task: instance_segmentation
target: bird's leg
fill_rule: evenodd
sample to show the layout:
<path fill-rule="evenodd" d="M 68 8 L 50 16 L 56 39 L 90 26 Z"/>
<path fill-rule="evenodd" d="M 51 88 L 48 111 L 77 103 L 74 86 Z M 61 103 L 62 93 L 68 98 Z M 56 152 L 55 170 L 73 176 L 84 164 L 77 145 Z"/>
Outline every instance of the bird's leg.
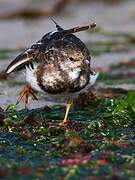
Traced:
<path fill-rule="evenodd" d="M 70 109 L 72 104 L 73 104 L 73 100 L 72 97 L 69 97 L 67 101 L 66 108 L 66 110 L 63 121 L 59 124 L 62 126 L 63 126 L 67 123 L 68 119 L 67 120 L 68 114 Z"/>
<path fill-rule="evenodd" d="M 30 85 L 26 84 L 21 92 L 19 93 L 16 104 L 19 104 L 21 100 L 23 100 L 25 105 L 25 108 L 28 109 L 29 101 L 29 97 L 31 94 L 33 98 L 37 100 L 38 100 L 38 99 L 34 91 L 31 87 Z"/>

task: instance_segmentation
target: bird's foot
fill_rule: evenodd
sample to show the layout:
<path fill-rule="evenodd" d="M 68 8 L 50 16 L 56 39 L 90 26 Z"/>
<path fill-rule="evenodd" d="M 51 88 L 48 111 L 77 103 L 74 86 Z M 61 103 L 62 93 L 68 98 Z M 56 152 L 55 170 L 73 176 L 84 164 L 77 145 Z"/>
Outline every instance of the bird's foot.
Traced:
<path fill-rule="evenodd" d="M 34 91 L 31 87 L 30 85 L 26 84 L 23 89 L 19 94 L 17 98 L 17 100 L 16 104 L 19 104 L 22 99 L 24 102 L 25 108 L 28 109 L 29 102 L 29 98 L 30 94 L 35 100 L 39 100 L 38 99 Z"/>
<path fill-rule="evenodd" d="M 63 121 L 58 124 L 62 127 L 63 127 L 67 125 L 68 121 L 69 120 L 65 119 Z"/>

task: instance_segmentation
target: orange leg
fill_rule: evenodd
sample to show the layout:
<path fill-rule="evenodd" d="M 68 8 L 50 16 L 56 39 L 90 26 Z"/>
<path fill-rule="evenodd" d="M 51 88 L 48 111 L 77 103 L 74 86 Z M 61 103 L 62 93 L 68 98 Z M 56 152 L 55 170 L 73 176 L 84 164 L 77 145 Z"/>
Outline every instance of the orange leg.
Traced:
<path fill-rule="evenodd" d="M 66 110 L 63 121 L 59 124 L 62 126 L 64 126 L 68 121 L 67 116 L 68 118 L 68 114 L 72 104 L 73 104 L 73 99 L 71 97 L 67 100 L 66 109 Z"/>
<path fill-rule="evenodd" d="M 21 100 L 23 100 L 25 105 L 25 108 L 28 109 L 29 101 L 29 97 L 31 94 L 33 98 L 37 100 L 38 100 L 38 99 L 35 94 L 34 90 L 32 89 L 30 85 L 26 84 L 21 92 L 19 93 L 16 104 L 19 104 Z"/>

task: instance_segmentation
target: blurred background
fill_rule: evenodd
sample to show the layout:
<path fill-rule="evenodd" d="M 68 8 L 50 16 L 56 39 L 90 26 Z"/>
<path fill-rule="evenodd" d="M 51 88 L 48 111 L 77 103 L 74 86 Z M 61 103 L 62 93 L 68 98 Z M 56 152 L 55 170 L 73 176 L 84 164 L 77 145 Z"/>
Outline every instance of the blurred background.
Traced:
<path fill-rule="evenodd" d="M 81 32 L 76 34 L 81 40 L 85 42 L 91 53 L 92 57 L 91 65 L 93 70 L 101 72 L 96 85 L 98 90 L 105 88 L 121 88 L 127 91 L 130 90 L 134 90 L 135 60 L 135 4 L 135 0 L 63 0 L 0 0 L 0 96 L 0 106 L 4 108 L 10 103 L 16 103 L 16 95 L 22 88 L 25 81 L 23 73 L 15 73 L 7 78 L 3 72 L 7 66 L 21 51 L 40 39 L 47 32 L 55 30 L 55 26 L 50 19 L 52 16 L 64 29 L 80 25 L 96 22 L 97 24 L 97 28 L 89 31 Z M 31 108 L 39 106 L 45 105 L 44 99 L 42 98 L 38 102 L 31 102 Z M 22 104 L 18 105 L 21 109 Z"/>

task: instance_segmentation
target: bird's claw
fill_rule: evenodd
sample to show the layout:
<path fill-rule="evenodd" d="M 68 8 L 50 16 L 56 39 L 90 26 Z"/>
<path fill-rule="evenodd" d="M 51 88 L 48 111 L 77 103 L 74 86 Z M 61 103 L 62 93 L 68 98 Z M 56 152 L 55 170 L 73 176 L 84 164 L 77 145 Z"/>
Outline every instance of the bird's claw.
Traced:
<path fill-rule="evenodd" d="M 26 86 L 25 84 L 25 86 L 21 92 L 19 93 L 16 104 L 19 104 L 22 99 L 24 102 L 25 108 L 28 109 L 29 102 L 29 98 L 30 94 L 35 100 L 39 100 L 38 99 L 34 91 L 31 87 L 31 86 L 27 84 Z"/>

